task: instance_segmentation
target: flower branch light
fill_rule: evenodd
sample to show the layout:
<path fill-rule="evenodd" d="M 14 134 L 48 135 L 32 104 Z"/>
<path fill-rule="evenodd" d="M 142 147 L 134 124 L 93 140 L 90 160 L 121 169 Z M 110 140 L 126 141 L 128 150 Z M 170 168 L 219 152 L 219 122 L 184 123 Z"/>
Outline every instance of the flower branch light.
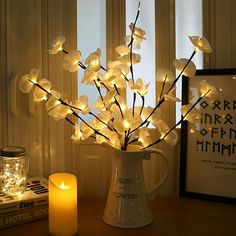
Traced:
<path fill-rule="evenodd" d="M 138 21 L 140 10 L 140 2 L 134 22 L 129 25 L 130 33 L 125 39 L 126 44 L 118 46 L 115 50 L 118 56 L 116 60 L 107 62 L 107 68 L 101 64 L 101 50 L 99 49 L 92 53 L 83 61 L 81 58 L 81 52 L 77 50 L 67 51 L 63 48 L 65 37 L 61 36 L 57 37 L 52 43 L 49 52 L 51 54 L 63 53 L 64 56 L 62 64 L 64 69 L 70 72 L 74 72 L 80 69 L 84 70 L 84 76 L 81 81 L 89 86 L 95 86 L 98 92 L 98 99 L 94 102 L 94 107 L 98 110 L 98 114 L 93 113 L 88 105 L 88 97 L 84 95 L 80 97 L 77 101 L 69 101 L 63 98 L 59 92 L 52 89 L 50 81 L 43 79 L 38 79 L 39 73 L 37 69 L 33 69 L 21 78 L 19 85 L 21 92 L 28 93 L 33 90 L 35 103 L 46 102 L 46 107 L 48 114 L 56 120 L 66 119 L 69 123 L 73 125 L 75 131 L 71 138 L 74 141 L 79 141 L 91 138 L 95 139 L 96 144 L 106 142 L 118 149 L 123 150 L 127 150 L 129 145 L 136 142 L 140 144 L 140 149 L 145 149 L 159 143 L 163 140 L 172 145 L 177 143 L 178 137 L 175 128 L 185 119 L 192 123 L 198 122 L 200 118 L 196 105 L 204 98 L 217 94 L 217 90 L 204 81 L 200 84 L 199 93 L 199 97 L 191 104 L 186 105 L 181 108 L 182 118 L 173 126 L 170 128 L 162 118 L 161 106 L 167 102 L 178 102 L 181 100 L 175 97 L 175 85 L 182 75 L 190 77 L 195 76 L 196 68 L 192 60 L 197 51 L 201 50 L 206 53 L 212 52 L 209 42 L 203 37 L 194 36 L 189 37 L 194 47 L 193 52 L 189 59 L 183 58 L 174 60 L 174 66 L 179 71 L 179 75 L 175 78 L 171 72 L 167 70 L 160 70 L 157 74 L 157 81 L 161 83 L 161 89 L 156 106 L 152 107 L 145 103 L 145 97 L 148 93 L 149 88 L 149 84 L 145 84 L 141 78 L 134 78 L 134 64 L 138 64 L 141 60 L 141 56 L 133 51 L 140 49 L 146 34 L 143 29 L 136 27 Z M 125 100 L 121 95 L 125 90 L 133 93 L 133 99 L 132 106 L 128 107 Z M 156 127 L 159 132 L 159 137 L 155 140 L 151 139 L 148 129 L 150 123 Z M 85 115 L 94 117 L 93 122 L 88 122 L 82 117 Z M 135 106 L 137 96 L 140 96 L 142 102 L 141 106 Z M 80 120 L 80 124 L 72 122 L 71 115 Z"/>

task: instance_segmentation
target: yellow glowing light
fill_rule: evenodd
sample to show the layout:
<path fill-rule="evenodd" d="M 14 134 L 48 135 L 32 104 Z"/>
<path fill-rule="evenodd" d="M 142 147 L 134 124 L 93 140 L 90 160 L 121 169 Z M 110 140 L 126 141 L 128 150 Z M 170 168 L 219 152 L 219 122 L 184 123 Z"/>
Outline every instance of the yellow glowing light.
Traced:
<path fill-rule="evenodd" d="M 65 187 L 63 180 L 60 186 L 63 190 Z"/>
<path fill-rule="evenodd" d="M 139 140 L 142 144 L 144 141 L 145 140 L 141 137 L 139 137 L 138 142 Z"/>
<path fill-rule="evenodd" d="M 81 103 L 80 109 L 83 110 L 86 108 L 86 105 L 82 104 Z"/>
<path fill-rule="evenodd" d="M 233 76 L 232 79 L 235 80 L 236 80 L 236 76 Z"/>
<path fill-rule="evenodd" d="M 194 130 L 194 129 L 191 128 L 190 131 L 192 133 L 196 132 Z"/>
<path fill-rule="evenodd" d="M 98 87 L 101 87 L 101 83 L 98 81 L 96 81 Z"/>
<path fill-rule="evenodd" d="M 75 65 L 77 65 L 79 61 L 80 60 L 74 60 L 72 64 Z"/>
<path fill-rule="evenodd" d="M 198 42 L 199 46 L 203 47 L 203 42 L 201 40 L 200 38 L 199 44 Z"/>
<path fill-rule="evenodd" d="M 224 90 L 221 88 L 218 90 L 221 92 Z"/>
<path fill-rule="evenodd" d="M 126 110 L 126 108 L 125 104 L 120 104 L 121 110 L 124 111 Z"/>
<path fill-rule="evenodd" d="M 126 120 L 124 120 L 123 123 L 124 128 L 128 129 L 130 127 L 130 123 Z"/>
<path fill-rule="evenodd" d="M 94 67 L 99 65 L 99 61 L 97 60 L 92 60 L 90 65 Z"/>
<path fill-rule="evenodd" d="M 160 139 L 163 139 L 165 135 L 163 132 L 160 137 Z"/>
<path fill-rule="evenodd" d="M 62 181 L 60 186 L 58 187 L 64 190 L 71 188 L 69 186 L 64 184 L 64 181 Z"/>
<path fill-rule="evenodd" d="M 29 80 L 31 81 L 31 82 L 35 84 L 37 83 L 37 82 L 36 78 L 33 78 Z"/>
<path fill-rule="evenodd" d="M 60 104 L 62 103 L 58 100 L 55 101 L 55 106 Z"/>

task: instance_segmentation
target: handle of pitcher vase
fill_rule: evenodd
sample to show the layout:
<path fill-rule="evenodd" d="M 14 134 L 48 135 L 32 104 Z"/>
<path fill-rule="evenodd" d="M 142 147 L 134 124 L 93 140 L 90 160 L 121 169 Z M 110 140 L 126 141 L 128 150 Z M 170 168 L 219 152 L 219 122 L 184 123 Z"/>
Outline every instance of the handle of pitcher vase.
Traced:
<path fill-rule="evenodd" d="M 148 200 L 152 200 L 156 193 L 159 189 L 165 182 L 167 179 L 169 175 L 169 163 L 165 155 L 161 150 L 155 149 L 148 149 L 146 153 L 146 154 L 150 154 L 147 156 L 150 156 L 152 154 L 156 154 L 164 161 L 166 168 L 165 174 L 164 174 L 159 182 L 159 183 L 154 186 L 147 192 L 147 196 Z"/>

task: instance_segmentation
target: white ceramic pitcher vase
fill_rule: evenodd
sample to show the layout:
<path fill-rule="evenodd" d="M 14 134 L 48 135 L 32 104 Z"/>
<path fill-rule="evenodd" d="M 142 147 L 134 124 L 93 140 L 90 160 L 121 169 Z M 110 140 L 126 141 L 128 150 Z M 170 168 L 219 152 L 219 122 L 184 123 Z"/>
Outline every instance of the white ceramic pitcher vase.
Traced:
<path fill-rule="evenodd" d="M 167 159 L 162 151 L 155 149 L 139 150 L 138 146 L 134 145 L 130 145 L 129 151 L 121 151 L 107 144 L 104 145 L 112 156 L 112 174 L 109 192 L 103 217 L 103 220 L 108 224 L 116 227 L 125 228 L 135 228 L 144 226 L 150 224 L 153 220 L 151 210 L 149 209 L 148 202 L 155 194 L 166 180 L 169 173 L 169 167 Z M 152 153 L 158 154 L 156 155 L 162 158 L 167 167 L 165 173 L 157 185 L 154 186 L 150 191 L 146 191 L 143 172 L 143 159 L 149 160 Z"/>

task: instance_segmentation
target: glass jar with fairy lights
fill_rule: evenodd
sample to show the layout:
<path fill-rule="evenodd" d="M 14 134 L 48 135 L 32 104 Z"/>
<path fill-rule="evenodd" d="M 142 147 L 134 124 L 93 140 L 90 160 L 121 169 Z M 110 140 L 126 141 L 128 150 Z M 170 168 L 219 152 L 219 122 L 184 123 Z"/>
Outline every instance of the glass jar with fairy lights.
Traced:
<path fill-rule="evenodd" d="M 29 163 L 29 159 L 26 155 L 25 149 L 23 147 L 13 146 L 8 146 L 10 147 L 5 147 L 0 150 L 0 192 L 7 196 L 15 196 L 19 195 L 24 192 L 27 186 L 27 176 Z"/>

